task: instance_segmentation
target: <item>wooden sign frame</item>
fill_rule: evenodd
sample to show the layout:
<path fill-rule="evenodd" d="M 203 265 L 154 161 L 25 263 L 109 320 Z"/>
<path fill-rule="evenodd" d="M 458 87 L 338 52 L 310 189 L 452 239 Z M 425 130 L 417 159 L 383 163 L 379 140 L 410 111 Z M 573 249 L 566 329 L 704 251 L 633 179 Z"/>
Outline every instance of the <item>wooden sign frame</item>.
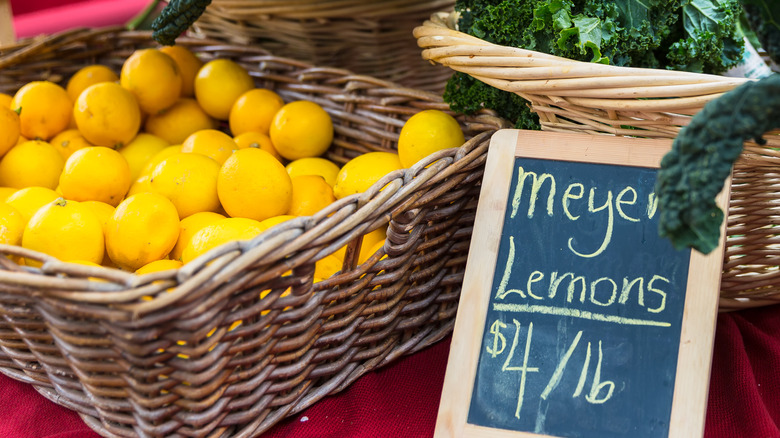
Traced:
<path fill-rule="evenodd" d="M 662 157 L 670 150 L 672 141 L 667 139 L 646 139 L 580 134 L 505 129 L 496 132 L 492 138 L 483 180 L 460 301 L 455 323 L 434 437 L 516 438 L 547 437 L 539 434 L 473 425 L 467 422 L 496 266 L 499 245 L 516 157 L 562 161 L 606 164 L 652 168 L 658 168 Z M 690 438 L 703 435 L 723 257 L 724 220 L 719 248 L 707 255 L 691 250 L 671 413 L 668 437 Z M 717 199 L 718 205 L 727 212 L 730 179 Z"/>

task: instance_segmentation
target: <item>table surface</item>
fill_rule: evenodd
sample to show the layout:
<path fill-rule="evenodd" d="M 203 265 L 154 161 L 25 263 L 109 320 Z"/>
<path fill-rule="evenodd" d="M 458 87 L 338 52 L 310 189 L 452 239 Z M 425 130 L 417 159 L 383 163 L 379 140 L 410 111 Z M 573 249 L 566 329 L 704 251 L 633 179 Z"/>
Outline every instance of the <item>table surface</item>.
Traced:
<path fill-rule="evenodd" d="M 308 409 L 279 423 L 262 436 L 266 438 L 296 438 L 429 437 L 433 434 L 449 349 L 450 337 L 432 346 L 363 376 L 344 391 L 321 400 Z M 705 438 L 780 438 L 780 315 L 780 305 L 720 314 L 717 323 L 706 423 Z M 29 438 L 91 438 L 100 436 L 86 427 L 78 415 L 49 401 L 31 387 L 0 374 L 0 437 Z"/>

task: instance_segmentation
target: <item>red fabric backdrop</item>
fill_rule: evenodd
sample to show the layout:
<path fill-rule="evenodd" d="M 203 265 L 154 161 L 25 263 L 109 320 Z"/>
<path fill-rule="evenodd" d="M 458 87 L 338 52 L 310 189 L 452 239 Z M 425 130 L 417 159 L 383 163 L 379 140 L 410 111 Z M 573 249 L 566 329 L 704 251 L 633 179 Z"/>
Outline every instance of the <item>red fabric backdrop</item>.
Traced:
<path fill-rule="evenodd" d="M 432 436 L 446 367 L 450 338 L 425 350 L 402 359 L 386 367 L 363 376 L 343 392 L 327 397 L 300 414 L 286 419 L 264 434 L 263 438 L 397 438 L 426 438 Z M 780 372 L 780 305 L 718 315 L 718 319 L 706 422 L 705 438 L 780 438 Z M 88 428 L 76 414 L 49 401 L 40 395 L 29 385 L 20 383 L 0 374 L 0 437 L 19 438 L 91 438 L 100 436 Z"/>

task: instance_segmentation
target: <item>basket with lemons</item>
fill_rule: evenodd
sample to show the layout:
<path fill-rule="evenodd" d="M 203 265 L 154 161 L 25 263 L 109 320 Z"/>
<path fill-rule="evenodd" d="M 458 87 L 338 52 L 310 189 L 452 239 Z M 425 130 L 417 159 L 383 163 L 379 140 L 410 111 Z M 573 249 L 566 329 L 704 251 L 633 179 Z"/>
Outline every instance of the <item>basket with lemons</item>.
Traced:
<path fill-rule="evenodd" d="M 361 154 L 341 164 L 324 156 L 334 141 L 334 126 L 328 112 L 316 101 L 304 99 L 287 101 L 270 89 L 258 88 L 247 70 L 234 60 L 218 58 L 205 62 L 184 46 L 138 49 L 125 59 L 118 73 L 101 64 L 83 66 L 63 86 L 49 81 L 29 81 L 13 95 L 0 95 L 0 214 L 0 244 L 20 246 L 64 261 L 144 273 L 178 268 L 226 242 L 251 239 L 268 229 L 294 217 L 313 216 L 341 198 L 364 192 L 390 172 L 409 167 L 436 151 L 463 145 L 465 135 L 455 118 L 437 109 L 421 110 L 406 120 L 397 143 L 397 152 L 375 151 Z M 345 248 L 317 262 L 315 277 L 321 280 L 340 270 Z M 362 262 L 384 243 L 385 231 L 381 227 L 366 236 L 357 262 Z M 18 257 L 16 263 L 40 267 L 39 257 Z"/>

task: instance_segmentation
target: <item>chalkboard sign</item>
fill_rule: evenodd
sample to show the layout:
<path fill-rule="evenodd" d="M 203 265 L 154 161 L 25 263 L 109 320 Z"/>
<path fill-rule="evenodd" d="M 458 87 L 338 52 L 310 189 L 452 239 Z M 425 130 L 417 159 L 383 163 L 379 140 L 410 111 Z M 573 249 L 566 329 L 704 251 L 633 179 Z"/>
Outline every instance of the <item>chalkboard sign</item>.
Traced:
<path fill-rule="evenodd" d="M 491 141 L 435 433 L 440 437 L 459 436 L 604 438 L 615 437 L 688 437 L 702 436 L 721 271 L 722 250 L 705 256 L 692 250 L 675 250 L 667 240 L 658 237 L 658 205 L 654 190 L 659 161 L 671 146 L 672 141 L 513 130 L 498 131 Z M 724 209 L 727 190 L 718 199 Z"/>

